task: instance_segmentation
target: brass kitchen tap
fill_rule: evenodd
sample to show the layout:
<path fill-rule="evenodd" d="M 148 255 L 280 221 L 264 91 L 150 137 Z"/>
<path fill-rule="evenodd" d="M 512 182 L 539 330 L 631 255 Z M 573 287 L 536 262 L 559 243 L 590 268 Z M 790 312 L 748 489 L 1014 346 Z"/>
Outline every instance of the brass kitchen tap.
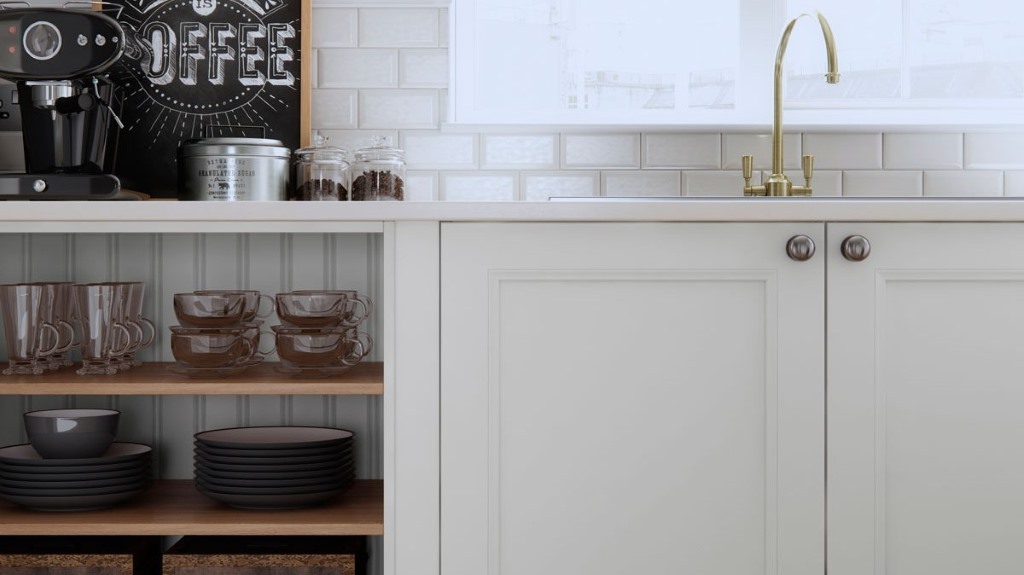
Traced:
<path fill-rule="evenodd" d="M 742 166 L 745 183 L 744 196 L 768 196 L 773 197 L 808 196 L 812 195 L 811 180 L 813 173 L 813 155 L 803 155 L 802 166 L 806 186 L 795 186 L 784 173 L 783 166 L 782 85 L 783 76 L 782 65 L 790 34 L 797 21 L 808 14 L 802 14 L 789 22 L 782 35 L 778 48 L 775 65 L 774 86 L 774 114 L 772 136 L 772 174 L 762 185 L 751 186 L 750 182 L 753 174 L 753 156 L 745 154 L 742 158 Z M 834 37 L 828 22 L 821 13 L 815 12 L 822 29 L 827 51 L 828 71 L 825 76 L 827 83 L 834 84 L 840 82 Z"/>

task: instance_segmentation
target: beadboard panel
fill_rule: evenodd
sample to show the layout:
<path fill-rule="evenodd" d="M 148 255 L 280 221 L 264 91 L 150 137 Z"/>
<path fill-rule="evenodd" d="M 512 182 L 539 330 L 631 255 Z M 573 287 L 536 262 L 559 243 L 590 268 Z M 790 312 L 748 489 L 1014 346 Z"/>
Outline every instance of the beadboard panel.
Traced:
<path fill-rule="evenodd" d="M 172 294 L 200 289 L 257 289 L 268 295 L 293 289 L 354 289 L 369 296 L 375 303 L 381 301 L 379 274 L 382 239 L 375 234 L 0 234 L 0 283 L 31 281 L 145 281 L 144 315 L 154 321 L 158 329 L 154 345 L 140 353 L 142 361 L 173 361 L 168 327 L 176 324 L 172 304 Z M 358 475 L 362 478 L 382 478 L 382 401 L 376 396 L 281 396 L 0 396 L 0 443 L 5 445 L 25 442 L 21 414 L 26 410 L 74 407 L 102 407 L 122 410 L 118 440 L 151 444 L 156 450 L 156 472 L 163 478 L 191 478 L 193 433 L 223 427 L 258 425 L 321 425 L 341 427 L 355 432 Z M 361 328 L 378 340 L 380 313 L 375 311 Z M 6 339 L 0 332 L 0 359 L 6 361 Z M 265 319 L 267 327 L 279 323 L 273 314 Z M 375 349 L 367 360 L 379 361 L 382 354 Z M 269 308 L 264 301 L 261 314 Z"/>

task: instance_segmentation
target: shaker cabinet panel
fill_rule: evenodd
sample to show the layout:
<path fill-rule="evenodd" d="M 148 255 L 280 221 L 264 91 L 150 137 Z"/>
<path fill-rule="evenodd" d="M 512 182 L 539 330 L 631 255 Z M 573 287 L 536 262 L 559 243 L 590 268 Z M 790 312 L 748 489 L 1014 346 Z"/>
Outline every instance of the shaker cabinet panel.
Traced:
<path fill-rule="evenodd" d="M 964 573 L 1006 574 L 1019 572 L 1024 561 L 1024 449 L 1023 386 L 1024 356 L 1020 351 L 1024 336 L 1024 226 L 1013 224 L 837 224 L 829 226 L 828 277 L 828 562 L 830 575 L 960 575 Z M 858 234 L 870 242 L 868 258 L 854 262 L 843 257 L 842 241 Z"/>
<path fill-rule="evenodd" d="M 824 228 L 818 224 L 448 224 L 442 227 L 441 480 L 441 571 L 447 575 L 521 575 L 661 573 L 820 575 L 824 566 L 824 306 L 824 263 L 820 257 L 800 262 L 786 257 L 786 241 L 804 233 L 823 246 Z"/>

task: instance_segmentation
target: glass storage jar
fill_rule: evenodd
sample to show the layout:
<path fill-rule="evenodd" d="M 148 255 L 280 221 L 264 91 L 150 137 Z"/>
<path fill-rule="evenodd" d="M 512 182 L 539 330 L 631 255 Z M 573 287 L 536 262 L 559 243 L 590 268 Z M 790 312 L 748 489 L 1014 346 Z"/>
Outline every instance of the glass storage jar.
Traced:
<path fill-rule="evenodd" d="M 353 174 L 351 199 L 357 201 L 400 201 L 404 199 L 405 191 L 406 168 L 403 150 L 390 146 L 386 137 L 375 137 L 369 147 L 356 150 L 353 165 Z"/>
<path fill-rule="evenodd" d="M 318 133 L 314 133 L 312 146 L 300 149 L 295 151 L 296 177 L 296 185 L 294 199 L 302 201 L 345 201 L 349 199 L 350 179 L 350 164 L 345 160 L 346 150 L 327 145 L 328 138 Z"/>

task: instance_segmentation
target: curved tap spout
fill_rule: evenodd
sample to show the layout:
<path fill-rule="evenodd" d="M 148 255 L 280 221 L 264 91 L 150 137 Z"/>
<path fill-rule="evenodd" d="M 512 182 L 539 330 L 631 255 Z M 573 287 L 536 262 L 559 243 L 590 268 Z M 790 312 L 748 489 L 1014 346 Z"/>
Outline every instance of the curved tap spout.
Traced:
<path fill-rule="evenodd" d="M 778 48 L 775 65 L 774 86 L 774 108 L 772 162 L 772 169 L 773 175 L 783 175 L 783 145 L 782 108 L 783 62 L 790 35 L 797 21 L 806 16 L 811 16 L 805 13 L 798 16 L 790 21 L 783 32 Z M 831 84 L 837 84 L 840 78 L 834 37 L 830 25 L 824 16 L 819 12 L 815 12 L 823 33 L 827 55 L 828 72 L 825 77 L 827 82 Z"/>

